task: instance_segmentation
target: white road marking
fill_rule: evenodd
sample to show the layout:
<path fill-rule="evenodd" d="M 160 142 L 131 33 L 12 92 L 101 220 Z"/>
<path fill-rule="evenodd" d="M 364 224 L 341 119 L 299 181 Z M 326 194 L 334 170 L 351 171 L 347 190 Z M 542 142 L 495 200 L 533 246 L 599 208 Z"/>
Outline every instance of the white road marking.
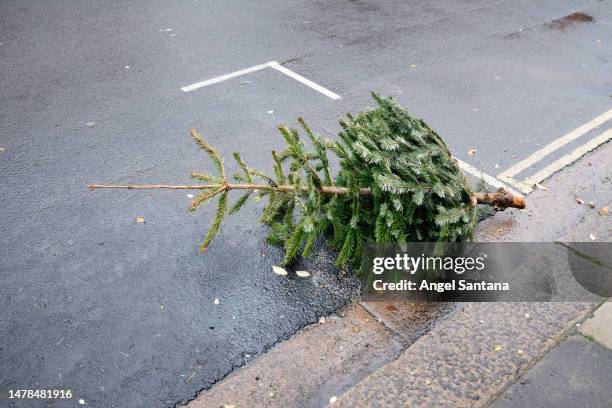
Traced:
<path fill-rule="evenodd" d="M 334 100 L 338 100 L 342 98 L 339 95 L 316 83 L 302 76 L 283 66 L 276 61 L 271 61 L 264 64 L 258 65 L 231 73 L 179 88 L 184 92 L 188 92 L 210 85 L 222 82 L 227 80 L 233 78 L 261 70 L 267 68 L 272 68 L 286 75 Z"/>
<path fill-rule="evenodd" d="M 606 112 L 565 135 L 535 152 L 525 159 L 517 163 L 513 166 L 499 174 L 497 177 L 503 180 L 511 180 L 514 176 L 533 165 L 549 154 L 587 133 L 593 129 L 601 125 L 612 118 L 612 108 Z"/>
<path fill-rule="evenodd" d="M 516 179 L 514 176 L 537 163 L 553 152 L 577 139 L 587 133 L 604 124 L 612 118 L 612 109 L 611 109 L 540 149 L 525 159 L 497 175 L 498 178 L 514 186 L 525 194 L 532 192 L 535 185 L 541 182 L 566 166 L 572 163 L 590 151 L 596 148 L 602 144 L 612 139 L 612 128 L 586 142 L 582 145 L 534 174 L 521 180 Z"/>
<path fill-rule="evenodd" d="M 535 184 L 539 183 L 561 169 L 577 160 L 592 150 L 612 139 L 612 129 L 608 129 L 608 130 L 579 147 L 568 154 L 555 161 L 548 166 L 533 175 L 526 178 L 522 183 L 524 186 L 532 189 Z"/>
<path fill-rule="evenodd" d="M 466 172 L 469 173 L 478 178 L 480 178 L 487 184 L 496 188 L 503 188 L 513 193 L 514 194 L 523 195 L 511 188 L 506 184 L 502 182 L 498 179 L 492 176 L 487 174 L 471 165 L 453 156 L 453 157 L 457 162 L 460 168 Z"/>
<path fill-rule="evenodd" d="M 227 80 L 233 78 L 243 75 L 261 70 L 270 67 L 267 63 L 265 64 L 257 65 L 252 67 L 233 72 L 225 75 L 220 76 L 207 80 L 182 87 L 180 88 L 184 92 L 188 92 L 210 85 L 222 82 Z"/>
<path fill-rule="evenodd" d="M 512 185 L 522 192 L 524 194 L 528 194 L 532 191 L 534 190 L 533 186 L 528 186 L 528 185 L 523 183 L 523 182 L 511 177 L 506 177 L 504 181 Z"/>
<path fill-rule="evenodd" d="M 317 84 L 281 65 L 277 61 L 272 61 L 268 63 L 270 67 L 286 75 L 323 94 L 334 100 L 338 100 L 342 98 L 333 92 L 322 86 Z"/>

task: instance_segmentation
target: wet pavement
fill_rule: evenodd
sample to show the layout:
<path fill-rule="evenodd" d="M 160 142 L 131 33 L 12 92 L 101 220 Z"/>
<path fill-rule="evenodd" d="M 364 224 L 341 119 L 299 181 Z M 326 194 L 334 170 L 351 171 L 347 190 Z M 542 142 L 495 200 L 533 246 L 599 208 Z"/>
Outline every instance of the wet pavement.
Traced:
<path fill-rule="evenodd" d="M 331 266 L 331 255 L 324 252 L 304 266 L 313 279 L 281 278 L 270 271 L 281 254 L 264 243 L 266 230 L 256 222 L 257 204 L 230 219 L 206 256 L 197 254 L 197 245 L 211 221 L 211 208 L 188 215 L 189 198 L 183 192 L 87 191 L 88 183 L 186 182 L 190 170 L 211 170 L 211 163 L 190 141 L 186 130 L 196 126 L 226 157 L 237 148 L 250 166 L 269 168 L 269 150 L 283 145 L 274 127 L 280 122 L 293 123 L 301 114 L 322 133 L 333 136 L 338 115 L 370 105 L 370 90 L 393 95 L 412 112 L 426 119 L 446 140 L 454 154 L 492 175 L 610 107 L 609 6 L 599 1 L 554 2 L 443 2 L 431 5 L 420 2 L 367 1 L 307 2 L 238 2 L 182 1 L 169 4 L 147 2 L 54 1 L 2 1 L 0 14 L 0 182 L 0 389 L 18 387 L 72 388 L 86 403 L 96 406 L 167 407 L 186 401 L 296 331 L 349 303 L 358 285 Z M 184 95 L 181 86 L 275 59 L 343 96 L 336 102 L 277 72 L 262 71 Z M 593 18 L 565 18 L 578 10 Z"/>
<path fill-rule="evenodd" d="M 202 391 L 186 408 L 204 408 L 221 406 L 252 407 L 321 407 L 336 399 L 383 366 L 399 357 L 400 353 L 452 314 L 458 308 L 454 303 L 380 302 L 355 303 L 341 309 L 335 314 L 321 318 L 318 323 L 307 327 L 287 340 L 278 344 L 268 352 L 244 368 L 236 371 L 210 389 Z"/>
<path fill-rule="evenodd" d="M 325 317 L 320 323 L 310 326 L 284 342 L 280 343 L 269 352 L 246 367 L 237 371 L 214 387 L 201 393 L 187 408 L 203 408 L 228 406 L 245 407 L 321 407 L 327 405 L 331 397 L 339 395 L 384 364 L 397 358 L 405 343 L 389 331 L 359 305 L 351 305 L 335 315 Z"/>

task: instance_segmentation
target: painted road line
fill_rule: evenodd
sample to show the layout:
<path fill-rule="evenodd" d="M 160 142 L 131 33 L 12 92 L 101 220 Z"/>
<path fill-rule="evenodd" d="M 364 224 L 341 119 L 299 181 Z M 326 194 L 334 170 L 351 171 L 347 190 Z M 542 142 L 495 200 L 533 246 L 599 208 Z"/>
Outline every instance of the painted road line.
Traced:
<path fill-rule="evenodd" d="M 502 180 L 509 181 L 516 175 L 538 162 L 551 153 L 601 125 L 612 118 L 612 108 L 606 112 L 579 127 L 540 149 L 525 159 L 499 174 L 497 177 Z"/>
<path fill-rule="evenodd" d="M 508 177 L 505 180 L 505 182 L 510 184 L 517 188 L 519 190 L 524 194 L 528 194 L 535 189 L 534 188 L 533 186 L 529 186 L 521 181 L 514 178 Z"/>
<path fill-rule="evenodd" d="M 196 83 L 186 86 L 179 88 L 184 92 L 188 92 L 210 85 L 218 83 L 240 76 L 261 70 L 269 67 L 269 63 L 258 65 L 252 67 L 233 72 L 228 74 L 216 77 L 211 79 Z"/>
<path fill-rule="evenodd" d="M 271 61 L 264 64 L 258 65 L 231 73 L 179 88 L 184 92 L 188 92 L 210 85 L 218 83 L 240 76 L 261 70 L 267 68 L 271 68 L 276 70 L 319 92 L 332 99 L 337 100 L 342 99 L 339 95 L 316 83 L 306 78 L 283 66 L 276 61 Z"/>
<path fill-rule="evenodd" d="M 270 67 L 286 75 L 319 92 L 325 95 L 334 100 L 338 100 L 342 98 L 335 93 L 320 85 L 304 77 L 281 65 L 277 61 L 272 61 L 268 63 Z"/>
<path fill-rule="evenodd" d="M 455 157 L 453 157 L 457 162 L 460 168 L 466 172 L 474 176 L 483 180 L 487 184 L 496 188 L 503 188 L 513 193 L 513 194 L 522 195 L 518 192 L 507 185 L 498 179 L 492 176 L 487 174 L 471 165 Z"/>
<path fill-rule="evenodd" d="M 612 129 L 608 129 L 608 130 L 584 144 L 568 154 L 555 161 L 548 166 L 533 175 L 526 178 L 521 184 L 526 187 L 533 188 L 533 186 L 549 177 L 566 166 L 572 163 L 589 152 L 612 139 Z"/>

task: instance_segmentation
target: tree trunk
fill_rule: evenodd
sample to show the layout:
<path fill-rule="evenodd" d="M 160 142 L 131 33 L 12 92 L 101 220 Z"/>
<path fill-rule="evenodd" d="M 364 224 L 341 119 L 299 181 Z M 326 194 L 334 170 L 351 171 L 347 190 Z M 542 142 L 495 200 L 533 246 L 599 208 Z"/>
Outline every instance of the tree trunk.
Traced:
<path fill-rule="evenodd" d="M 88 187 L 93 190 L 100 188 L 135 189 L 161 189 L 184 190 L 200 190 L 219 189 L 220 191 L 239 190 L 262 190 L 282 192 L 290 192 L 295 191 L 295 187 L 291 185 L 272 186 L 263 184 L 238 184 L 224 183 L 226 184 L 198 185 L 165 185 L 161 184 L 141 185 L 99 185 L 93 184 Z M 510 207 L 524 209 L 525 207 L 525 201 L 523 197 L 512 193 L 502 188 L 494 192 L 474 192 L 472 198 L 475 203 L 491 205 L 503 209 Z M 325 194 L 334 194 L 343 195 L 349 193 L 349 189 L 345 187 L 324 186 L 317 190 Z M 361 188 L 359 194 L 364 196 L 371 195 L 372 191 L 368 188 Z"/>

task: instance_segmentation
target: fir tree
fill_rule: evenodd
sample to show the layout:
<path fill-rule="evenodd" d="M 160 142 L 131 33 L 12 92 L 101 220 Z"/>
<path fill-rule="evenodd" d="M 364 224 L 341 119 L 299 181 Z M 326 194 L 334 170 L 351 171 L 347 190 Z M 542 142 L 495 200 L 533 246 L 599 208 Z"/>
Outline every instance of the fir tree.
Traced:
<path fill-rule="evenodd" d="M 360 263 L 362 251 L 366 243 L 451 242 L 471 239 L 476 223 L 476 202 L 491 204 L 503 208 L 511 206 L 524 208 L 523 199 L 503 190 L 492 193 L 478 193 L 473 191 L 440 136 L 423 121 L 412 117 L 394 100 L 373 94 L 377 107 L 340 120 L 339 140 L 333 141 L 315 134 L 301 117 L 298 121 L 302 132 L 310 142 L 308 147 L 298 130 L 280 126 L 279 130 L 286 143 L 286 148 L 280 152 L 272 151 L 274 175 L 248 167 L 237 152 L 232 155 L 241 171 L 233 175 L 234 182 L 230 182 L 219 154 L 193 128 L 190 133 L 195 142 L 210 156 L 217 170 L 217 175 L 193 172 L 192 177 L 207 184 L 191 186 L 169 185 L 119 186 L 93 185 L 89 187 L 198 189 L 203 190 L 192 202 L 191 212 L 218 197 L 217 210 L 212 224 L 200 246 L 202 253 L 209 247 L 226 217 L 240 210 L 252 196 L 268 199 L 259 220 L 270 226 L 268 243 L 285 247 L 284 264 L 290 264 L 299 256 L 309 256 L 319 236 L 326 236 L 338 251 L 337 266 L 356 266 Z M 339 171 L 333 178 L 328 156 L 333 153 L 339 160 Z M 246 190 L 228 209 L 230 190 Z"/>

